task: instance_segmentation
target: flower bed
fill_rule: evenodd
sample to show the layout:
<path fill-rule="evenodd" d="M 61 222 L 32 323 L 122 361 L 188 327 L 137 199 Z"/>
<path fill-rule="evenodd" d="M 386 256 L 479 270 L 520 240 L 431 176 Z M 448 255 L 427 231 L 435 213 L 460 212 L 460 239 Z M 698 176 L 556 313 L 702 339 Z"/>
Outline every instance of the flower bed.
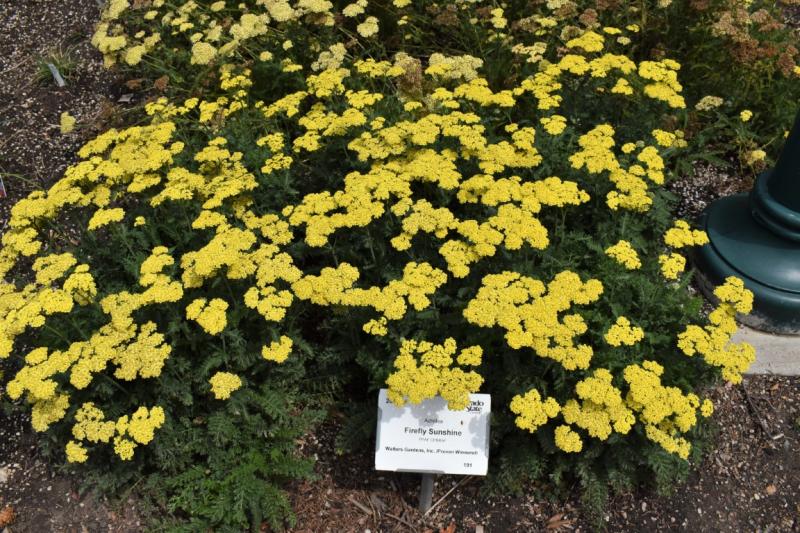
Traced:
<path fill-rule="evenodd" d="M 171 76 L 172 94 L 149 102 L 139 125 L 107 131 L 85 145 L 60 182 L 17 203 L 0 254 L 0 356 L 15 361 L 6 392 L 31 404 L 34 427 L 56 442 L 68 459 L 123 482 L 136 473 L 147 474 L 175 512 L 186 512 L 193 526 L 240 527 L 266 519 L 276 528 L 291 511 L 279 488 L 287 479 L 310 475 L 310 463 L 296 454 L 295 442 L 331 405 L 365 407 L 358 420 L 368 429 L 375 389 L 386 386 L 396 404 L 442 395 L 454 410 L 463 407 L 470 392 L 491 392 L 496 406 L 492 430 L 495 487 L 512 491 L 531 478 L 577 476 L 590 503 L 601 502 L 606 488 L 653 480 L 664 488 L 682 475 L 704 439 L 703 420 L 714 411 L 702 390 L 719 377 L 736 383 L 754 357 L 752 347 L 730 343 L 736 313 L 748 313 L 753 297 L 735 277 L 717 289 L 718 305 L 707 318 L 688 289 L 685 250 L 708 242 L 706 236 L 670 214 L 674 200 L 663 186 L 693 141 L 674 125 L 689 116 L 676 60 L 638 57 L 641 25 L 603 26 L 595 19 L 574 27 L 570 2 L 500 7 L 471 1 L 440 5 L 402 0 L 336 5 L 324 0 L 172 3 L 113 0 L 93 40 L 110 65 L 119 62 Z M 82 228 L 79 241 L 60 231 L 66 221 Z"/>

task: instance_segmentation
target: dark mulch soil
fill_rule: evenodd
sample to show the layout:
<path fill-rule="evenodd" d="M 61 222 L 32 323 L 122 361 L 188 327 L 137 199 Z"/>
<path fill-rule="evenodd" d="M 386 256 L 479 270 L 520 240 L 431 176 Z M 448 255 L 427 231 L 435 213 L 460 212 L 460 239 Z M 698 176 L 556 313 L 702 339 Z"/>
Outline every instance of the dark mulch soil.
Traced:
<path fill-rule="evenodd" d="M 711 392 L 716 408 L 714 421 L 718 428 L 717 446 L 690 476 L 688 482 L 669 497 L 661 497 L 647 491 L 613 496 L 601 521 L 609 531 L 783 532 L 800 531 L 800 379 L 775 376 L 752 376 L 741 385 L 724 385 Z M 576 495 L 565 503 L 537 496 L 491 497 L 483 495 L 480 479 L 443 476 L 437 480 L 433 501 L 444 498 L 426 517 L 416 510 L 420 476 L 373 471 L 373 453 L 368 451 L 344 456 L 332 454 L 336 426 L 328 425 L 307 442 L 307 453 L 318 455 L 319 480 L 299 485 L 293 493 L 298 520 L 294 533 L 392 531 L 438 532 L 453 523 L 457 532 L 518 532 L 541 531 L 593 531 L 596 523 L 582 513 Z"/>

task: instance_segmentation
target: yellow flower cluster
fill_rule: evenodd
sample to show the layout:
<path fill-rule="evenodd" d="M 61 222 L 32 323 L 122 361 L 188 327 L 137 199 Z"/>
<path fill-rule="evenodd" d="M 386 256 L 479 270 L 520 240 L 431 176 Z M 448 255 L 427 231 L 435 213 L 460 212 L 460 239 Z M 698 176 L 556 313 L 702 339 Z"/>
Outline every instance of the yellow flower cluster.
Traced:
<path fill-rule="evenodd" d="M 565 271 L 558 274 L 546 286 L 541 281 L 512 272 L 486 275 L 476 296 L 468 304 L 463 313 L 468 322 L 484 327 L 498 326 L 506 330 L 505 338 L 509 346 L 515 349 L 526 347 L 532 348 L 538 356 L 558 361 L 566 370 L 587 369 L 593 354 L 592 346 L 584 344 L 576 344 L 574 340 L 588 329 L 580 314 L 568 314 L 559 318 L 559 314 L 569 310 L 573 304 L 586 305 L 597 300 L 604 290 L 600 281 L 593 279 L 583 282 L 576 273 Z"/>
<path fill-rule="evenodd" d="M 679 249 L 690 246 L 699 246 L 707 244 L 709 242 L 706 232 L 699 230 L 692 230 L 687 222 L 682 220 L 676 220 L 673 226 L 666 231 L 664 235 L 664 243 L 674 249 Z M 686 265 L 686 258 L 675 251 L 668 255 L 664 254 L 660 255 L 658 259 L 661 272 L 665 279 L 670 280 L 676 280 L 684 270 Z"/>
<path fill-rule="evenodd" d="M 433 53 L 429 58 L 429 67 L 425 70 L 425 74 L 433 76 L 438 76 L 450 80 L 457 80 L 461 79 L 469 81 L 479 77 L 478 71 L 483 65 L 483 60 L 468 55 L 456 56 L 446 56 L 440 53 Z"/>
<path fill-rule="evenodd" d="M 708 111 L 719 107 L 723 105 L 724 101 L 722 98 L 716 96 L 708 95 L 710 96 L 705 96 L 699 100 L 695 106 L 696 109 L 700 111 Z"/>
<path fill-rule="evenodd" d="M 670 132 L 658 129 L 654 129 L 651 133 L 659 145 L 667 148 L 671 147 L 682 148 L 687 146 L 687 143 L 684 139 L 684 133 L 679 130 L 675 132 Z"/>
<path fill-rule="evenodd" d="M 302 300 L 308 300 L 318 305 L 336 305 L 366 307 L 372 307 L 388 320 L 398 320 L 404 317 L 409 305 L 419 312 L 425 309 L 432 303 L 429 298 L 447 279 L 446 274 L 426 263 L 409 262 L 405 265 L 401 279 L 391 281 L 384 287 L 371 287 L 364 289 L 353 287 L 359 276 L 358 269 L 347 263 L 342 263 L 336 268 L 324 267 L 318 276 L 308 275 L 304 276 L 291 285 L 295 296 Z"/>
<path fill-rule="evenodd" d="M 227 318 L 226 311 L 228 307 L 228 303 L 218 298 L 214 298 L 210 302 L 203 298 L 197 298 L 189 304 L 186 309 L 186 315 L 188 319 L 196 321 L 205 331 L 211 335 L 217 335 L 227 326 Z"/>
<path fill-rule="evenodd" d="M 465 371 L 462 366 L 479 366 L 481 362 L 482 350 L 480 346 L 465 347 L 456 357 L 457 347 L 455 339 L 449 338 L 441 345 L 423 341 L 403 340 L 399 353 L 394 362 L 395 371 L 386 379 L 388 399 L 398 406 L 404 405 L 406 401 L 415 404 L 438 395 L 446 400 L 450 410 L 463 410 L 469 403 L 469 394 L 477 392 L 483 382 L 483 378 L 473 370 Z M 460 366 L 453 366 L 454 361 Z"/>
<path fill-rule="evenodd" d="M 562 408 L 562 412 L 565 422 L 586 430 L 591 437 L 606 441 L 613 431 L 622 434 L 627 434 L 636 421 L 633 413 L 626 405 L 619 390 L 612 385 L 612 375 L 607 369 L 596 369 L 591 376 L 577 383 L 575 389 L 577 396 L 580 401 L 573 399 L 567 401 Z"/>
<path fill-rule="evenodd" d="M 668 58 L 658 62 L 648 61 L 644 61 L 639 64 L 638 73 L 643 79 L 652 81 L 644 87 L 644 94 L 652 98 L 666 102 L 671 108 L 685 108 L 685 100 L 680 94 L 682 87 L 677 78 L 677 72 L 680 68 L 680 64 Z"/>
<path fill-rule="evenodd" d="M 609 179 L 615 187 L 607 196 L 606 203 L 613 211 L 620 208 L 641 212 L 647 211 L 652 203 L 652 193 L 649 192 L 647 183 L 642 177 L 647 177 L 657 184 L 663 183 L 663 161 L 654 147 L 649 146 L 642 148 L 636 159 L 645 165 L 633 164 L 626 170 L 620 163 L 612 150 L 615 144 L 613 128 L 608 123 L 596 127 L 579 138 L 579 145 L 582 149 L 569 157 L 572 167 L 578 170 L 585 168 L 589 173 L 596 174 L 608 172 Z"/>
<path fill-rule="evenodd" d="M 566 117 L 559 115 L 553 115 L 549 117 L 544 117 L 540 119 L 540 121 L 544 128 L 546 132 L 552 135 L 559 135 L 566 129 L 567 123 Z"/>
<path fill-rule="evenodd" d="M 69 462 L 85 462 L 88 458 L 88 452 L 86 448 L 86 443 L 109 443 L 113 440 L 115 453 L 123 460 L 129 460 L 133 458 L 135 448 L 140 444 L 145 445 L 151 442 L 154 437 L 155 430 L 162 426 L 165 421 L 165 413 L 162 407 L 157 406 L 150 409 L 141 406 L 130 416 L 124 415 L 115 421 L 106 420 L 103 411 L 90 402 L 83 404 L 75 414 L 75 423 L 72 429 L 73 440 L 66 445 L 66 454 Z"/>
<path fill-rule="evenodd" d="M 588 31 L 579 37 L 569 40 L 566 44 L 567 48 L 580 48 L 587 52 L 598 52 L 603 50 L 604 46 L 604 38 L 603 36 L 592 31 Z"/>
<path fill-rule="evenodd" d="M 621 240 L 605 250 L 605 254 L 612 258 L 617 262 L 629 270 L 635 270 L 641 267 L 641 262 L 636 251 L 628 241 Z"/>
<path fill-rule="evenodd" d="M 687 460 L 691 447 L 690 443 L 680 435 L 690 430 L 697 423 L 697 413 L 701 406 L 699 398 L 691 393 L 684 395 L 677 387 L 666 387 L 662 385 L 660 377 L 665 369 L 655 361 L 646 361 L 640 365 L 630 365 L 623 371 L 624 379 L 629 385 L 629 391 L 626 400 L 627 405 L 637 414 L 639 419 L 644 425 L 647 438 L 658 444 L 665 450 Z"/>
<path fill-rule="evenodd" d="M 670 280 L 676 280 L 685 269 L 686 261 L 685 257 L 677 253 L 672 253 L 668 255 L 659 255 L 658 259 L 660 266 L 661 272 L 665 279 Z"/>
<path fill-rule="evenodd" d="M 543 399 L 540 393 L 536 389 L 532 389 L 523 395 L 515 395 L 510 403 L 509 407 L 512 412 L 517 415 L 514 423 L 520 428 L 526 430 L 532 433 L 538 430 L 538 428 L 546 424 L 549 419 L 554 418 L 560 413 L 561 408 L 557 401 L 550 397 Z"/>
<path fill-rule="evenodd" d="M 741 375 L 755 359 L 755 351 L 752 345 L 745 342 L 737 343 L 730 342 L 732 336 L 738 329 L 735 320 L 736 313 L 750 313 L 753 303 L 753 293 L 745 288 L 742 280 L 735 277 L 728 277 L 724 284 L 716 288 L 714 294 L 721 302 L 709 315 L 710 325 L 703 327 L 689 324 L 678 337 L 678 348 L 688 356 L 701 355 L 707 364 L 721 368 L 722 377 L 733 383 L 741 382 Z"/>
<path fill-rule="evenodd" d="M 281 338 L 277 341 L 272 342 L 269 346 L 264 346 L 262 349 L 262 356 L 267 360 L 282 363 L 286 360 L 291 352 L 293 346 L 293 342 L 289 337 L 281 336 Z"/>
<path fill-rule="evenodd" d="M 363 37 L 371 37 L 377 34 L 379 30 L 379 26 L 377 18 L 373 16 L 368 16 L 362 23 L 357 26 L 357 33 Z"/>
<path fill-rule="evenodd" d="M 583 450 L 583 443 L 579 435 L 568 426 L 564 425 L 560 425 L 555 429 L 554 436 L 554 441 L 557 447 L 563 451 L 569 453 L 577 453 Z"/>
<path fill-rule="evenodd" d="M 689 246 L 701 246 L 707 244 L 709 241 L 707 234 L 703 231 L 699 230 L 692 230 L 687 222 L 683 220 L 676 220 L 673 226 L 664 233 L 664 242 L 670 247 L 678 249 Z"/>
<path fill-rule="evenodd" d="M 234 391 L 238 390 L 242 385 L 242 380 L 238 375 L 226 372 L 216 372 L 209 380 L 211 387 L 211 391 L 216 399 L 228 399 Z"/>
<path fill-rule="evenodd" d="M 617 347 L 623 345 L 632 346 L 644 338 L 644 331 L 640 328 L 635 326 L 631 326 L 630 322 L 625 316 L 620 316 L 605 334 L 604 338 L 609 345 Z"/>

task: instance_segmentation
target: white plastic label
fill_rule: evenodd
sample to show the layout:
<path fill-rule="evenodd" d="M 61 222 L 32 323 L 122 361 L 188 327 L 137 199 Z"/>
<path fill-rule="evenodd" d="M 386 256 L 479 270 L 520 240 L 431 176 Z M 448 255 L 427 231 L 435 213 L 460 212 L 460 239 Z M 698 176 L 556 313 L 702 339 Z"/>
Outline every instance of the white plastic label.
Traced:
<path fill-rule="evenodd" d="M 486 475 L 489 455 L 489 422 L 491 407 L 491 396 L 487 394 L 470 394 L 470 403 L 465 410 L 449 411 L 446 401 L 440 397 L 426 400 L 417 405 L 409 404 L 399 408 L 388 400 L 386 389 L 381 389 L 378 398 L 378 422 L 376 442 L 375 469 L 380 470 L 469 475 Z"/>

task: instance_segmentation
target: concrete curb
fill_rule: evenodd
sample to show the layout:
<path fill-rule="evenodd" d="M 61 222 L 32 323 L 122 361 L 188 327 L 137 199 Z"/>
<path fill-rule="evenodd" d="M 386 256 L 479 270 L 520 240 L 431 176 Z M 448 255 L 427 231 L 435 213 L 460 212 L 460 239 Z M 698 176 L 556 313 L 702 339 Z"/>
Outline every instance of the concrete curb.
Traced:
<path fill-rule="evenodd" d="M 791 376 L 800 376 L 800 336 L 773 335 L 752 329 L 742 325 L 732 338 L 732 342 L 748 342 L 756 348 L 756 360 L 747 371 L 747 375 L 772 374 Z"/>

